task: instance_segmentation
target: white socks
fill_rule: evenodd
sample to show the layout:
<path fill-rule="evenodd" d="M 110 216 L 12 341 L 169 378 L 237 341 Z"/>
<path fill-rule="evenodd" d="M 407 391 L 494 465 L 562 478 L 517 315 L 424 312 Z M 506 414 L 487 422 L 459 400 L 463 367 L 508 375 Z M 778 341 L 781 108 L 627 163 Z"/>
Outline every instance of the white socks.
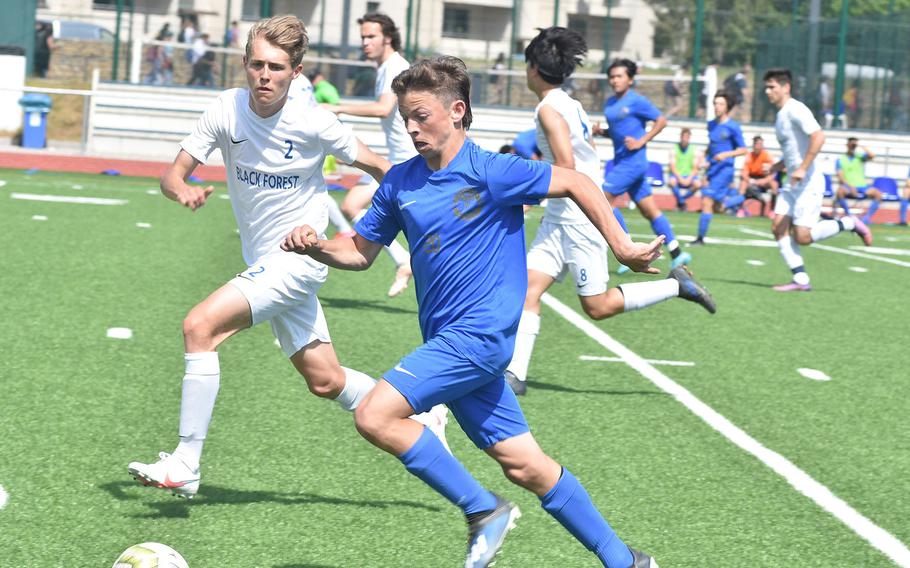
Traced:
<path fill-rule="evenodd" d="M 359 404 L 376 385 L 376 381 L 364 373 L 348 368 L 342 367 L 345 373 L 345 385 L 342 391 L 335 400 L 345 411 L 354 411 Z"/>
<path fill-rule="evenodd" d="M 185 353 L 185 375 L 183 380 L 180 412 L 179 433 L 181 440 L 174 453 L 180 455 L 190 468 L 198 468 L 202 450 L 209 426 L 220 384 L 220 366 L 217 352 Z"/>
<path fill-rule="evenodd" d="M 410 256 L 408 252 L 401 244 L 396 241 L 392 241 L 385 249 L 394 261 L 397 267 L 410 266 Z"/>
<path fill-rule="evenodd" d="M 809 275 L 805 272 L 803 258 L 801 255 L 799 246 L 789 234 L 777 240 L 780 251 L 788 267 L 793 274 L 793 281 L 801 285 L 805 285 L 809 283 Z"/>
<path fill-rule="evenodd" d="M 530 311 L 524 310 L 522 313 L 517 332 L 514 353 L 507 370 L 511 372 L 521 381 L 526 381 L 528 369 L 534 346 L 535 341 L 540 329 L 540 315 Z"/>
<path fill-rule="evenodd" d="M 344 233 L 348 233 L 353 230 L 351 225 L 343 214 L 338 204 L 334 199 L 327 195 L 326 198 L 328 205 L 328 214 L 330 222 L 335 226 L 338 232 Z"/>
<path fill-rule="evenodd" d="M 639 310 L 674 297 L 679 296 L 679 283 L 676 279 L 670 278 L 645 282 L 623 284 L 618 287 L 623 294 L 624 302 L 624 312 Z"/>
<path fill-rule="evenodd" d="M 833 236 L 843 231 L 852 231 L 855 227 L 855 223 L 853 218 L 848 216 L 835 220 L 826 220 L 816 223 L 810 230 L 811 235 L 813 242 L 817 242 Z"/>

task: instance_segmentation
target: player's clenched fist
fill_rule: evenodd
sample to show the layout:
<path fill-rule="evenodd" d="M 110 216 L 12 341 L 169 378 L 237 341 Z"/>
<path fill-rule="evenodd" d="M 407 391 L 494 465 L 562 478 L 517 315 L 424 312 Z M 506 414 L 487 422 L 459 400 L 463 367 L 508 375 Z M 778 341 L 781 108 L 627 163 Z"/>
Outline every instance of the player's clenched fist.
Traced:
<path fill-rule="evenodd" d="M 282 249 L 289 252 L 295 252 L 299 254 L 305 254 L 317 245 L 318 241 L 318 236 L 314 229 L 308 225 L 303 225 L 295 228 L 287 235 L 284 241 L 281 245 Z"/>
<path fill-rule="evenodd" d="M 184 187 L 176 195 L 175 200 L 182 205 L 189 208 L 194 211 L 201 207 L 205 204 L 207 197 L 213 192 L 214 187 L 210 185 L 204 188 L 197 186 L 188 185 L 184 184 Z"/>

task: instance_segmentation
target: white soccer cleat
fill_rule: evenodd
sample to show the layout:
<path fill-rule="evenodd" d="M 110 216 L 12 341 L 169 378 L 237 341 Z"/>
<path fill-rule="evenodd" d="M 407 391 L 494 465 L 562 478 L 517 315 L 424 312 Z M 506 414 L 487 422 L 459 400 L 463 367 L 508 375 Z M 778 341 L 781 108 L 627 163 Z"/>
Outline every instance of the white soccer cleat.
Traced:
<path fill-rule="evenodd" d="M 402 293 L 407 287 L 412 275 L 411 269 L 408 266 L 404 265 L 397 269 L 395 278 L 388 292 L 388 297 L 394 297 Z"/>
<path fill-rule="evenodd" d="M 412 415 L 410 418 L 430 429 L 433 434 L 438 438 L 448 452 L 452 453 L 446 440 L 445 431 L 448 420 L 448 409 L 444 404 L 440 404 L 433 407 L 428 411 L 421 414 Z"/>
<path fill-rule="evenodd" d="M 158 461 L 150 464 L 146 464 L 138 462 L 133 462 L 128 465 L 128 470 L 131 476 L 144 485 L 151 486 L 168 490 L 176 496 L 191 499 L 195 496 L 198 491 L 200 482 L 200 473 L 198 468 L 192 470 L 179 456 L 160 451 Z"/>

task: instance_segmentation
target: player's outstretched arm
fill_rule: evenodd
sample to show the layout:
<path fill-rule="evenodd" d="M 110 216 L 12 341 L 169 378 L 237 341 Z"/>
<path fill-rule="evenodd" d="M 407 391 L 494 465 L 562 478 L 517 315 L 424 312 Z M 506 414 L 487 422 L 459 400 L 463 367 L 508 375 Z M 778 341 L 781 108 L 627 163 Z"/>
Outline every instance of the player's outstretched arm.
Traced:
<path fill-rule="evenodd" d="M 354 116 L 371 117 L 383 118 L 389 116 L 394 110 L 397 104 L 397 98 L 394 93 L 383 93 L 376 101 L 368 103 L 358 104 L 340 104 L 336 105 L 326 104 L 319 105 L 327 110 L 339 114 L 346 114 Z"/>
<path fill-rule="evenodd" d="M 352 237 L 337 238 L 329 240 L 319 239 L 314 229 L 308 225 L 304 225 L 295 228 L 286 237 L 280 248 L 286 251 L 309 255 L 314 259 L 329 266 L 345 270 L 365 270 L 370 267 L 382 249 L 382 245 L 364 238 L 357 233 Z"/>
<path fill-rule="evenodd" d="M 358 139 L 358 151 L 357 158 L 352 164 L 374 178 L 377 182 L 381 182 L 384 176 L 392 165 L 384 158 L 375 153 L 366 146 L 363 142 Z"/>
<path fill-rule="evenodd" d="M 193 172 L 200 162 L 187 152 L 181 149 L 171 166 L 165 172 L 160 179 L 160 187 L 163 194 L 167 197 L 194 211 L 201 207 L 214 189 L 211 185 L 205 187 L 191 186 L 185 182 Z"/>
<path fill-rule="evenodd" d="M 659 235 L 650 244 L 636 243 L 631 240 L 628 234 L 624 232 L 614 216 L 610 205 L 603 193 L 587 175 L 569 169 L 553 166 L 547 197 L 568 197 L 575 201 L 593 224 L 602 234 L 619 261 L 634 271 L 655 274 L 660 272 L 657 268 L 649 265 L 660 256 L 664 237 Z"/>

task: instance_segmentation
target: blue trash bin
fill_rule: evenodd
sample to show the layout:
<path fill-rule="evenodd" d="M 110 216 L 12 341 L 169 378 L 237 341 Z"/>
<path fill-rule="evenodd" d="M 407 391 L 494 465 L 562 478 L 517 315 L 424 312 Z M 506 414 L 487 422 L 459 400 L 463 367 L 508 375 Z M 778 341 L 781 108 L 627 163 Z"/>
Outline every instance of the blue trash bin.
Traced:
<path fill-rule="evenodd" d="M 20 98 L 18 102 L 23 109 L 24 114 L 23 127 L 22 146 L 28 148 L 46 148 L 47 134 L 47 116 L 52 106 L 51 99 L 47 94 L 29 93 Z"/>

